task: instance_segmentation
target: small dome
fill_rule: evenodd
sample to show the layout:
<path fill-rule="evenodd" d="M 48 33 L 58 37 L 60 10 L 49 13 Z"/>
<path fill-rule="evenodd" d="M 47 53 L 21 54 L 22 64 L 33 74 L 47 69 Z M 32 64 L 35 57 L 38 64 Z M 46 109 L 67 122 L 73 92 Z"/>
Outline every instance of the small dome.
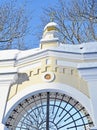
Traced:
<path fill-rule="evenodd" d="M 40 42 L 41 42 L 41 48 L 48 48 L 53 47 L 57 47 L 59 43 L 59 30 L 58 32 L 59 29 L 58 24 L 54 22 L 49 22 L 44 28 L 43 34 L 42 38 Z"/>
<path fill-rule="evenodd" d="M 44 28 L 44 32 L 47 28 L 48 32 L 50 28 L 50 30 L 55 30 L 59 28 L 57 23 L 53 22 L 49 22 Z"/>

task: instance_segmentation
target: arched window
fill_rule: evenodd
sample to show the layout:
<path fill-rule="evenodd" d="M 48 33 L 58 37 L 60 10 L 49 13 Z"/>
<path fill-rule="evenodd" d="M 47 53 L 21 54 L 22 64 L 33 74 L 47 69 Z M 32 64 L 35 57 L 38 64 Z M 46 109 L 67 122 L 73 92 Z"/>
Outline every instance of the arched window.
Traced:
<path fill-rule="evenodd" d="M 10 130 L 87 130 L 88 128 L 93 126 L 93 123 L 90 117 L 90 116 L 82 105 L 77 101 L 71 97 L 57 92 L 43 92 L 45 93 L 40 93 L 36 95 L 34 95 L 26 99 L 22 102 L 13 110 L 6 123 L 6 125 L 9 129 Z"/>

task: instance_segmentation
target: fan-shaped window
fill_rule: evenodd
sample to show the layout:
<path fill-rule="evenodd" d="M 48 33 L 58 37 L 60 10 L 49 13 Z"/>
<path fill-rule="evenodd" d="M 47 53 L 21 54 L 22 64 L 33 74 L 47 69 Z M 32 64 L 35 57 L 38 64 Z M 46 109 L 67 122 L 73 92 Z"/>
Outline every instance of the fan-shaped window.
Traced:
<path fill-rule="evenodd" d="M 10 130 L 87 130 L 87 128 L 93 126 L 93 123 L 90 117 L 90 116 L 82 105 L 77 101 L 71 97 L 67 96 L 68 95 L 58 93 L 50 92 L 46 92 L 44 93 L 40 93 L 31 97 L 26 99 L 22 102 L 13 110 L 6 123 L 6 125 L 9 129 Z"/>

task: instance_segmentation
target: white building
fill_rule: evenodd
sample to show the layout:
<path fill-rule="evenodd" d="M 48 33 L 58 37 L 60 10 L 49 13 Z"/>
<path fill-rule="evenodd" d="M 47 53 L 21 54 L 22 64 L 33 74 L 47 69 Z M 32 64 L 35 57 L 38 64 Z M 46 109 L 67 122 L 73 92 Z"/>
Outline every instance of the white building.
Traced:
<path fill-rule="evenodd" d="M 97 130 L 97 42 L 89 43 L 85 43 L 77 45 L 61 44 L 59 40 L 58 33 L 58 25 L 53 22 L 49 22 L 44 29 L 43 36 L 40 42 L 40 47 L 36 49 L 26 50 L 27 51 L 14 50 L 0 51 L 0 130 L 85 130 L 89 129 L 93 130 Z"/>

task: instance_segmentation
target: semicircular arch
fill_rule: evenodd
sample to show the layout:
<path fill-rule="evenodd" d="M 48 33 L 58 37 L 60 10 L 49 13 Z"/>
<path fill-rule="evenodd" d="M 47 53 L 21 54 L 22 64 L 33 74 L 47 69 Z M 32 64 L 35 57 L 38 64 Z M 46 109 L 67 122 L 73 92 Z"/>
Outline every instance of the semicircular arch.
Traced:
<path fill-rule="evenodd" d="M 73 98 L 80 102 L 83 105 L 90 115 L 90 116 L 92 115 L 91 112 L 90 103 L 90 99 L 85 95 L 74 88 L 65 84 L 58 83 L 54 84 L 56 83 L 52 83 L 48 84 L 47 83 L 43 84 L 39 84 L 35 86 L 28 86 L 27 88 L 23 90 L 14 97 L 9 101 L 8 102 L 5 116 L 3 122 L 5 123 L 13 110 L 14 109 L 16 108 L 17 104 L 21 103 L 21 102 L 29 97 L 32 97 L 30 96 L 35 95 L 39 93 L 48 92 L 57 92 L 62 93 L 68 95 Z"/>

